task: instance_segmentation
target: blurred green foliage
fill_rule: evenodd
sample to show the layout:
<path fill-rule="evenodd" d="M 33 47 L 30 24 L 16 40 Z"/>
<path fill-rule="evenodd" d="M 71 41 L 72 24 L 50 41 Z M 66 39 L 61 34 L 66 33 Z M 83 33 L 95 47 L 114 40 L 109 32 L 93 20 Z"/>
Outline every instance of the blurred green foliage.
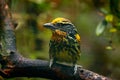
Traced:
<path fill-rule="evenodd" d="M 119 80 L 120 78 L 120 61 L 119 63 L 120 55 L 120 47 L 119 36 L 116 36 L 120 34 L 120 33 L 109 33 L 108 29 L 102 31 L 102 36 L 97 37 L 95 32 L 97 25 L 103 20 L 108 20 L 112 18 L 107 18 L 104 16 L 102 14 L 111 12 L 110 11 L 109 7 L 109 0 L 9 0 L 9 5 L 10 3 L 12 15 L 14 20 L 18 22 L 18 25 L 15 31 L 17 40 L 17 48 L 20 53 L 25 57 L 31 58 L 34 59 L 42 59 L 49 60 L 48 54 L 50 35 L 51 37 L 51 32 L 43 27 L 43 23 L 49 22 L 53 19 L 57 17 L 64 17 L 70 19 L 77 28 L 81 37 L 81 45 L 82 55 L 80 60 L 79 63 L 81 65 L 85 68 L 89 69 L 105 76 L 111 77 L 114 79 Z M 10 79 L 5 79 L 8 80 L 43 80 L 45 79 L 37 78 L 14 78 Z M 115 49 L 110 50 L 106 50 L 106 46 L 108 46 L 111 39 L 112 39 L 112 47 Z M 113 24 L 109 24 L 106 26 L 111 27 L 112 25 Z M 101 28 L 101 26 L 98 30 L 98 33 Z M 104 27 L 103 25 L 102 28 Z"/>

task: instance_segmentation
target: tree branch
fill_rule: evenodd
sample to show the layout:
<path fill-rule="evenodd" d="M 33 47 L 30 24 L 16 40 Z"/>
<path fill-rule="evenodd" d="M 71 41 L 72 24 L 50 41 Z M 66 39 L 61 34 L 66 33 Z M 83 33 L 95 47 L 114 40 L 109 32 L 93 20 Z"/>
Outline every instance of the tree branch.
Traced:
<path fill-rule="evenodd" d="M 5 1 L 6 0 L 0 0 L 0 22 L 1 34 L 3 35 L 0 35 L 1 39 L 1 44 L 2 42 L 0 49 L 1 47 L 0 58 L 0 62 L 2 66 L 0 70 L 0 75 L 5 78 L 20 77 L 39 77 L 51 79 L 56 80 L 74 80 L 112 80 L 108 78 L 100 75 L 91 71 L 78 67 L 77 73 L 74 75 L 73 76 L 74 69 L 73 71 L 73 67 L 59 64 L 53 64 L 52 68 L 49 68 L 49 62 L 44 60 L 33 60 L 25 58 L 18 53 L 16 49 L 16 44 L 14 31 L 14 27 L 15 27 L 13 22 L 12 21 L 11 12 L 10 14 L 9 8 Z"/>
<path fill-rule="evenodd" d="M 20 54 L 16 53 L 11 53 L 11 55 L 3 60 L 1 61 L 2 65 L 4 65 L 1 70 L 0 75 L 1 75 L 6 78 L 17 77 L 38 77 L 47 78 L 55 80 L 57 79 L 58 80 L 66 80 L 64 79 L 71 80 L 112 80 L 108 78 L 100 75 L 91 71 L 81 68 L 78 67 L 78 69 L 77 74 L 73 75 L 73 67 L 59 64 L 55 64 L 51 67 L 53 68 L 49 68 L 49 62 L 44 60 L 33 60 L 27 59 L 21 56 Z"/>

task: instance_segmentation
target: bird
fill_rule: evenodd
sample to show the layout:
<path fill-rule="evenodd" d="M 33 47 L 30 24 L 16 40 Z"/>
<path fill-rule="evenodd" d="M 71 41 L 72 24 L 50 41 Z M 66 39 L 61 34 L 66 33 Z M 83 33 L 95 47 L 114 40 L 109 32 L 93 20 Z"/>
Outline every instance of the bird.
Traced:
<path fill-rule="evenodd" d="M 63 64 L 70 65 L 74 67 L 74 75 L 77 71 L 77 62 L 80 58 L 81 53 L 80 44 L 81 39 L 79 34 L 76 28 L 69 19 L 61 17 L 58 17 L 56 18 L 50 22 L 48 23 L 43 24 L 44 27 L 50 29 L 52 33 L 52 34 L 49 44 L 49 54 L 50 62 L 49 66 L 51 67 L 54 63 L 58 63 Z"/>

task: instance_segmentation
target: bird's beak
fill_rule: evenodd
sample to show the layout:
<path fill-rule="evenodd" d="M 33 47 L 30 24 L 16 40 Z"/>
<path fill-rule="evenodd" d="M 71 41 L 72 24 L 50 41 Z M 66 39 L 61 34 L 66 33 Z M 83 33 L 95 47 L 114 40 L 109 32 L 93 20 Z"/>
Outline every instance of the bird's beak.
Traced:
<path fill-rule="evenodd" d="M 51 23 L 45 23 L 43 26 L 51 30 L 55 30 L 56 29 L 55 26 Z"/>

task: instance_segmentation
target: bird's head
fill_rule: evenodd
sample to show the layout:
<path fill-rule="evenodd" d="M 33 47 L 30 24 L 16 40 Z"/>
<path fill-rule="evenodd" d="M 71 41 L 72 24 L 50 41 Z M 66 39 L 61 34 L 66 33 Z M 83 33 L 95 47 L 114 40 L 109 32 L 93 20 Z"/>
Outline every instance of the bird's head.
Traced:
<path fill-rule="evenodd" d="M 71 23 L 71 21 L 65 18 L 58 17 L 60 18 L 54 18 L 56 19 L 52 20 L 53 21 L 49 23 L 45 23 L 43 26 L 51 30 L 53 31 L 51 32 L 53 32 L 57 30 L 64 31 L 62 32 L 70 33 L 70 31 L 75 30 L 75 26 Z"/>
<path fill-rule="evenodd" d="M 51 30 L 53 34 L 60 35 L 60 36 L 64 36 L 69 35 L 74 36 L 74 34 L 77 34 L 77 31 L 75 27 L 71 22 L 71 21 L 65 18 L 58 17 L 60 18 L 56 18 L 51 22 L 49 23 L 45 23 L 43 26 Z"/>

